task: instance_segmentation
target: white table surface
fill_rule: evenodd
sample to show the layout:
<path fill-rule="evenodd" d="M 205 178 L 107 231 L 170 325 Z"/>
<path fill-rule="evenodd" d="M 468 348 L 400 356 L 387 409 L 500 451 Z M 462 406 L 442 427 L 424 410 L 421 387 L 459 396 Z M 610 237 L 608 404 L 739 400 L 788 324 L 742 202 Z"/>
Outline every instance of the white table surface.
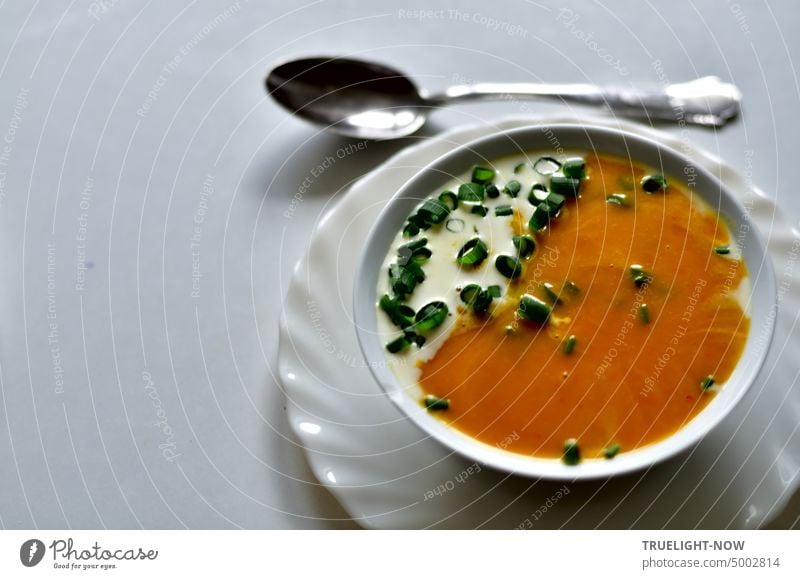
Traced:
<path fill-rule="evenodd" d="M 800 88 L 794 62 L 800 55 L 800 12 L 793 1 L 551 2 L 459 2 L 457 10 L 428 1 L 312 2 L 146 2 L 102 0 L 63 2 L 3 2 L 0 9 L 0 259 L 5 274 L 0 280 L 0 528 L 345 528 L 354 526 L 332 496 L 315 482 L 287 425 L 283 395 L 276 379 L 277 326 L 287 280 L 315 225 L 341 188 L 411 141 L 366 145 L 320 133 L 284 113 L 264 95 L 263 78 L 273 61 L 307 54 L 354 54 L 395 64 L 431 90 L 467 80 L 616 82 L 682 80 L 712 73 L 738 84 L 744 95 L 744 115 L 722 131 L 687 128 L 685 137 L 740 167 L 784 208 L 793 223 L 800 221 Z M 436 113 L 422 138 L 456 125 L 525 112 L 517 104 L 478 104 Z M 797 524 L 798 500 L 776 525 Z M 568 111 L 565 106 L 529 104 L 529 112 Z M 336 162 L 321 174 L 313 169 L 330 155 Z"/>

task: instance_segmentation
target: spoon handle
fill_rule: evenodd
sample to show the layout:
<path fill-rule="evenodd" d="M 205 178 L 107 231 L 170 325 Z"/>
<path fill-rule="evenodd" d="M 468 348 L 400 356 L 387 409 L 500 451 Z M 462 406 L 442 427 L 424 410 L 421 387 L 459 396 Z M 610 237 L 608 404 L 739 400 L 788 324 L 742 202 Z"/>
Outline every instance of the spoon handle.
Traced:
<path fill-rule="evenodd" d="M 439 106 L 485 100 L 500 100 L 543 99 L 597 106 L 606 106 L 620 115 L 681 123 L 689 123 L 707 126 L 721 126 L 737 115 L 740 109 L 741 94 L 735 86 L 712 76 L 707 76 L 689 82 L 646 87 L 600 86 L 588 84 L 491 83 L 452 86 L 443 93 L 432 95 L 426 99 L 434 106 Z"/>

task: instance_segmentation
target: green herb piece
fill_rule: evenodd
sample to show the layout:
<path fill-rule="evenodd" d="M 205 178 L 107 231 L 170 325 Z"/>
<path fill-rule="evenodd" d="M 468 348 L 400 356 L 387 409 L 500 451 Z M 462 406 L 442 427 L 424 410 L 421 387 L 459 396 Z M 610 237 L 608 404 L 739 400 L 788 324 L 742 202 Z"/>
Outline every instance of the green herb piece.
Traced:
<path fill-rule="evenodd" d="M 550 191 L 561 195 L 574 197 L 578 195 L 580 189 L 581 181 L 578 179 L 561 175 L 552 175 L 550 179 Z"/>
<path fill-rule="evenodd" d="M 651 193 L 662 192 L 666 190 L 668 185 L 664 176 L 659 174 L 655 174 L 651 175 L 648 175 L 642 178 L 640 182 L 642 189 L 646 192 Z"/>
<path fill-rule="evenodd" d="M 426 338 L 424 336 L 420 335 L 415 335 L 413 339 L 414 343 L 416 344 L 418 348 L 421 348 L 424 344 L 426 342 Z"/>
<path fill-rule="evenodd" d="M 542 202 L 545 201 L 549 194 L 545 186 L 541 184 L 537 183 L 532 186 L 531 190 L 528 195 L 528 201 L 533 205 L 538 205 Z"/>
<path fill-rule="evenodd" d="M 526 164 L 525 162 L 521 162 L 516 165 L 513 169 L 514 174 L 518 174 L 520 172 L 525 168 Z"/>
<path fill-rule="evenodd" d="M 565 290 L 567 290 L 570 294 L 575 295 L 576 295 L 581 292 L 580 291 L 579 287 L 573 282 L 569 280 L 567 280 L 564 285 Z"/>
<path fill-rule="evenodd" d="M 398 353 L 404 350 L 410 346 L 410 342 L 405 336 L 401 336 L 386 344 L 386 349 L 391 353 Z"/>
<path fill-rule="evenodd" d="M 449 206 L 439 199 L 427 199 L 417 212 L 418 218 L 423 220 L 427 224 L 435 225 L 444 222 L 450 212 Z"/>
<path fill-rule="evenodd" d="M 546 323 L 552 311 L 551 307 L 541 300 L 528 294 L 524 294 L 521 299 L 517 311 L 519 317 L 528 321 L 539 323 Z"/>
<path fill-rule="evenodd" d="M 496 198 L 500 196 L 500 191 L 497 186 L 493 184 L 490 184 L 485 187 L 485 192 L 487 197 L 492 198 Z"/>
<path fill-rule="evenodd" d="M 561 169 L 564 176 L 577 179 L 583 179 L 585 176 L 585 172 L 586 164 L 584 159 L 576 157 L 566 159 L 562 165 Z"/>
<path fill-rule="evenodd" d="M 649 307 L 645 303 L 639 305 L 638 311 L 640 320 L 644 324 L 649 324 L 650 320 Z"/>
<path fill-rule="evenodd" d="M 439 201 L 446 205 L 450 211 L 456 210 L 458 206 L 458 198 L 454 192 L 450 191 L 444 191 L 438 197 Z"/>
<path fill-rule="evenodd" d="M 561 164 L 555 159 L 551 157 L 542 157 L 533 164 L 533 169 L 538 173 L 545 176 L 551 175 L 561 168 Z"/>
<path fill-rule="evenodd" d="M 624 193 L 614 193 L 606 198 L 606 202 L 610 204 L 614 204 L 615 205 L 624 207 L 628 206 L 627 197 Z"/>
<path fill-rule="evenodd" d="M 474 266 L 478 266 L 485 260 L 488 255 L 488 249 L 484 242 L 479 238 L 473 238 L 467 242 L 457 253 L 456 260 L 459 265 Z"/>
<path fill-rule="evenodd" d="M 612 459 L 619 453 L 621 449 L 621 444 L 614 442 L 602 450 L 603 454 L 606 459 Z"/>
<path fill-rule="evenodd" d="M 580 451 L 577 440 L 573 438 L 564 441 L 562 452 L 562 461 L 566 464 L 572 466 L 576 465 L 581 461 Z"/>
<path fill-rule="evenodd" d="M 483 185 L 475 183 L 465 183 L 460 186 L 458 190 L 458 199 L 460 202 L 473 203 L 480 203 L 484 201 L 485 189 Z"/>
<path fill-rule="evenodd" d="M 566 198 L 562 195 L 554 192 L 550 192 L 544 200 L 547 205 L 550 212 L 551 216 L 555 216 L 563 207 L 565 203 Z"/>
<path fill-rule="evenodd" d="M 476 284 L 469 284 L 463 288 L 460 293 L 460 298 L 463 302 L 469 306 L 473 305 L 478 296 L 482 290 L 480 286 Z"/>
<path fill-rule="evenodd" d="M 635 264 L 629 267 L 629 273 L 636 286 L 641 288 L 647 284 L 652 283 L 653 279 L 652 275 L 644 269 L 640 264 Z"/>
<path fill-rule="evenodd" d="M 492 285 L 487 287 L 486 292 L 493 298 L 497 298 L 501 297 L 502 293 L 502 288 L 498 285 Z"/>
<path fill-rule="evenodd" d="M 450 405 L 450 399 L 440 398 L 430 394 L 429 394 L 424 397 L 424 405 L 427 410 L 432 411 L 440 411 L 449 409 Z"/>
<path fill-rule="evenodd" d="M 555 287 L 551 283 L 545 282 L 541 285 L 545 294 L 554 306 L 555 305 L 561 302 L 559 295 L 555 290 Z"/>
<path fill-rule="evenodd" d="M 532 255 L 536 248 L 536 243 L 531 237 L 524 235 L 519 236 L 514 236 L 512 239 L 513 246 L 517 249 L 519 257 L 522 259 L 526 259 Z"/>
<path fill-rule="evenodd" d="M 708 375 L 702 380 L 700 385 L 702 390 L 704 390 L 704 391 L 709 389 L 714 385 L 715 381 L 712 375 Z"/>
<path fill-rule="evenodd" d="M 503 205 L 495 207 L 495 216 L 509 216 L 513 215 L 513 208 L 509 205 Z"/>
<path fill-rule="evenodd" d="M 417 284 L 425 280 L 425 275 L 420 266 L 416 261 L 410 260 L 407 264 L 403 265 L 396 263 L 389 265 L 389 272 L 390 286 L 395 296 L 399 299 L 403 299 L 408 295 L 412 293 Z"/>
<path fill-rule="evenodd" d="M 577 343 L 577 339 L 575 335 L 570 335 L 565 341 L 563 345 L 563 353 L 567 355 L 571 354 L 574 350 Z"/>
<path fill-rule="evenodd" d="M 420 230 L 419 226 L 414 223 L 410 222 L 403 228 L 403 237 L 413 237 L 418 234 Z"/>
<path fill-rule="evenodd" d="M 416 314 L 414 328 L 419 331 L 426 332 L 433 330 L 444 322 L 448 314 L 448 308 L 445 302 L 439 301 L 435 301 L 427 304 L 420 309 Z"/>
<path fill-rule="evenodd" d="M 453 233 L 459 233 L 463 231 L 465 226 L 465 222 L 461 219 L 457 218 L 449 218 L 446 223 L 445 226 L 447 230 Z"/>
<path fill-rule="evenodd" d="M 503 192 L 513 198 L 517 197 L 521 189 L 521 185 L 517 180 L 508 181 L 503 189 Z"/>
<path fill-rule="evenodd" d="M 546 204 L 539 204 L 534 210 L 528 224 L 529 228 L 530 229 L 535 232 L 539 232 L 546 228 L 549 225 L 551 216 Z"/>
<path fill-rule="evenodd" d="M 471 179 L 473 183 L 484 185 L 492 181 L 495 177 L 496 173 L 494 169 L 480 166 L 475 166 L 473 169 Z"/>
<path fill-rule="evenodd" d="M 470 212 L 473 214 L 480 215 L 478 216 L 484 217 L 486 216 L 488 212 L 488 208 L 482 205 L 474 205 L 473 207 L 472 205 Z"/>
<path fill-rule="evenodd" d="M 413 309 L 395 299 L 392 299 L 388 294 L 384 294 L 379 301 L 379 306 L 387 315 L 394 325 L 404 329 L 413 326 L 415 313 Z"/>
<path fill-rule="evenodd" d="M 516 279 L 522 274 L 522 264 L 515 258 L 508 255 L 499 255 L 495 261 L 495 265 L 498 271 L 504 276 L 511 279 Z"/>
<path fill-rule="evenodd" d="M 725 255 L 730 254 L 731 251 L 729 246 L 727 245 L 722 245 L 714 248 L 715 253 L 719 255 Z"/>

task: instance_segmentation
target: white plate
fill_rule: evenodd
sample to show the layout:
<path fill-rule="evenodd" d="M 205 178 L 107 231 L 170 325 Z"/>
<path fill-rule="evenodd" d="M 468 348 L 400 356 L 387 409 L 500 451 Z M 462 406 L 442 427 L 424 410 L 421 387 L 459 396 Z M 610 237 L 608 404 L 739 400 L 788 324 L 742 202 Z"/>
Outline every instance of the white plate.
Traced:
<path fill-rule="evenodd" d="M 757 528 L 778 514 L 800 483 L 800 389 L 796 384 L 800 362 L 800 334 L 794 326 L 800 306 L 800 290 L 793 281 L 800 276 L 800 239 L 770 199 L 750 187 L 736 171 L 707 153 L 691 148 L 674 136 L 614 119 L 537 118 L 511 119 L 495 124 L 459 129 L 403 151 L 361 179 L 319 223 L 306 256 L 297 264 L 287 295 L 280 338 L 279 371 L 286 391 L 290 423 L 304 446 L 313 471 L 361 525 L 377 528 L 596 528 Z M 767 242 L 775 267 L 779 292 L 776 332 L 765 365 L 746 397 L 724 422 L 692 450 L 654 468 L 628 476 L 590 482 L 556 483 L 506 475 L 469 462 L 427 437 L 392 405 L 372 378 L 359 350 L 352 320 L 353 279 L 361 244 L 384 202 L 420 168 L 455 146 L 497 130 L 559 122 L 579 122 L 620 128 L 653 137 L 684 152 L 713 173 L 738 194 Z"/>

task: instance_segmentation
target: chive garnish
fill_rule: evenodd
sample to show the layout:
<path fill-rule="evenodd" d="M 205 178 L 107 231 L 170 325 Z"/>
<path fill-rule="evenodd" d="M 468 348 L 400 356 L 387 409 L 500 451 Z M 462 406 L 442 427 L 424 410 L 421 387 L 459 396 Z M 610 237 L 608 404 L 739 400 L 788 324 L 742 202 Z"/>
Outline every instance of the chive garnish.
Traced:
<path fill-rule="evenodd" d="M 512 180 L 507 182 L 503 190 L 503 192 L 513 198 L 517 197 L 521 189 L 521 185 L 517 180 Z"/>
<path fill-rule="evenodd" d="M 528 224 L 529 228 L 530 229 L 535 232 L 540 232 L 549 225 L 550 219 L 550 213 L 545 204 L 539 204 L 534 210 Z"/>
<path fill-rule="evenodd" d="M 542 285 L 543 290 L 548 299 L 549 299 L 554 306 L 560 302 L 559 294 L 555 290 L 554 286 L 548 282 L 544 282 Z"/>
<path fill-rule="evenodd" d="M 648 175 L 642 178 L 640 182 L 643 190 L 649 193 L 653 193 L 661 191 L 665 191 L 668 185 L 665 177 L 659 174 L 655 174 L 651 175 Z"/>
<path fill-rule="evenodd" d="M 468 305 L 472 305 L 475 301 L 481 291 L 481 287 L 476 284 L 469 284 L 463 288 L 460 293 L 460 298 L 464 303 Z"/>
<path fill-rule="evenodd" d="M 619 453 L 621 449 L 621 445 L 615 442 L 603 449 L 603 454 L 606 459 L 612 459 Z"/>
<path fill-rule="evenodd" d="M 495 198 L 499 197 L 500 193 L 500 191 L 497 187 L 497 186 L 493 184 L 490 184 L 486 186 L 485 191 L 487 197 L 491 198 Z"/>
<path fill-rule="evenodd" d="M 564 285 L 564 288 L 570 293 L 574 295 L 575 295 L 581 292 L 578 286 L 573 282 L 569 280 L 567 280 Z"/>
<path fill-rule="evenodd" d="M 450 208 L 442 201 L 438 199 L 427 199 L 419 209 L 417 212 L 417 218 L 422 220 L 427 224 L 431 224 L 432 225 L 441 223 L 446 219 L 450 212 Z"/>
<path fill-rule="evenodd" d="M 478 216 L 484 217 L 486 216 L 488 212 L 488 208 L 482 205 L 474 205 L 473 207 L 472 205 L 470 212 L 473 214 L 480 215 Z"/>
<path fill-rule="evenodd" d="M 550 181 L 550 190 L 561 195 L 574 197 L 578 195 L 580 189 L 581 181 L 576 178 L 569 177 L 562 175 L 552 175 Z"/>
<path fill-rule="evenodd" d="M 727 245 L 722 245 L 714 248 L 715 253 L 719 255 L 726 255 L 730 253 L 730 247 Z"/>
<path fill-rule="evenodd" d="M 460 293 L 460 297 L 463 302 L 473 309 L 476 314 L 482 314 L 486 313 L 493 299 L 501 297 L 501 290 L 500 286 L 496 285 L 489 286 L 486 290 L 482 290 L 477 284 L 469 284 L 462 289 Z"/>
<path fill-rule="evenodd" d="M 414 310 L 408 306 L 399 302 L 398 300 L 391 298 L 388 294 L 384 294 L 379 301 L 379 306 L 387 315 L 394 325 L 404 329 L 412 326 L 415 314 Z"/>
<path fill-rule="evenodd" d="M 650 320 L 649 309 L 648 305 L 643 303 L 639 306 L 638 310 L 640 319 L 643 324 L 649 324 Z"/>
<path fill-rule="evenodd" d="M 464 229 L 465 223 L 462 219 L 456 218 L 452 218 L 447 220 L 445 226 L 447 230 L 453 233 L 461 233 Z"/>
<path fill-rule="evenodd" d="M 547 322 L 552 310 L 545 302 L 528 294 L 524 294 L 521 299 L 517 311 L 519 317 L 528 321 L 540 323 Z"/>
<path fill-rule="evenodd" d="M 395 296 L 399 299 L 404 299 L 407 295 L 412 293 L 417 284 L 425 280 L 425 275 L 417 261 L 411 260 L 403 266 L 397 263 L 389 265 L 389 272 L 390 286 Z"/>
<path fill-rule="evenodd" d="M 583 179 L 585 176 L 585 168 L 586 164 L 584 159 L 576 157 L 572 158 L 566 159 L 562 165 L 561 169 L 564 176 L 577 179 Z"/>
<path fill-rule="evenodd" d="M 627 206 L 628 204 L 626 195 L 622 193 L 614 193 L 606 198 L 606 202 L 612 204 L 620 206 Z"/>
<path fill-rule="evenodd" d="M 458 190 L 458 200 L 468 203 L 479 203 L 483 202 L 484 198 L 485 189 L 483 185 L 475 183 L 463 183 Z"/>
<path fill-rule="evenodd" d="M 438 199 L 448 207 L 452 211 L 456 210 L 458 206 L 458 199 L 456 195 L 451 191 L 444 191 L 439 195 Z"/>
<path fill-rule="evenodd" d="M 499 255 L 495 261 L 495 265 L 498 271 L 504 276 L 511 279 L 516 279 L 522 274 L 522 264 L 515 258 L 508 255 Z"/>
<path fill-rule="evenodd" d="M 528 195 L 528 201 L 533 205 L 537 205 L 546 200 L 548 196 L 548 192 L 545 186 L 541 184 L 537 183 L 532 186 L 531 190 Z"/>
<path fill-rule="evenodd" d="M 495 207 L 495 216 L 509 216 L 513 215 L 513 208 L 509 205 L 503 205 Z"/>
<path fill-rule="evenodd" d="M 570 335 L 565 341 L 563 345 L 563 353 L 567 355 L 571 354 L 574 350 L 577 343 L 577 339 L 575 335 Z"/>
<path fill-rule="evenodd" d="M 502 294 L 502 290 L 500 286 L 498 285 L 492 285 L 487 287 L 487 293 L 493 298 L 499 298 Z"/>
<path fill-rule="evenodd" d="M 419 331 L 426 332 L 433 330 L 444 322 L 448 314 L 448 308 L 445 302 L 439 301 L 435 301 L 427 304 L 420 309 L 416 314 L 414 328 Z"/>
<path fill-rule="evenodd" d="M 492 181 L 496 174 L 495 169 L 479 166 L 475 166 L 473 169 L 471 178 L 472 182 L 477 184 L 484 185 Z"/>
<path fill-rule="evenodd" d="M 525 162 L 521 162 L 516 165 L 515 166 L 513 170 L 514 174 L 517 174 L 525 168 L 526 164 Z"/>
<path fill-rule="evenodd" d="M 712 375 L 708 375 L 702 380 L 700 385 L 702 390 L 708 390 L 714 385 L 715 381 Z"/>
<path fill-rule="evenodd" d="M 566 464 L 572 466 L 578 464 L 581 460 L 579 447 L 576 439 L 572 438 L 565 441 L 563 445 L 562 461 Z"/>
<path fill-rule="evenodd" d="M 653 279 L 651 274 L 645 270 L 644 270 L 642 266 L 638 264 L 632 264 L 629 269 L 629 273 L 632 279 L 637 287 L 641 287 L 652 282 Z"/>
<path fill-rule="evenodd" d="M 404 336 L 400 336 L 386 345 L 386 349 L 391 353 L 398 353 L 406 349 L 410 345 L 410 341 Z"/>
<path fill-rule="evenodd" d="M 488 249 L 484 242 L 479 238 L 473 238 L 467 242 L 457 253 L 456 260 L 459 265 L 476 266 L 483 262 L 488 255 Z"/>
<path fill-rule="evenodd" d="M 410 222 L 403 228 L 403 237 L 412 237 L 418 234 L 420 230 L 419 226 L 414 223 Z"/>
<path fill-rule="evenodd" d="M 438 411 L 445 410 L 449 409 L 450 405 L 449 399 L 441 398 L 429 394 L 424 397 L 424 405 L 427 410 L 432 411 Z"/>
<path fill-rule="evenodd" d="M 517 250 L 520 258 L 525 259 L 532 255 L 536 248 L 536 243 L 531 237 L 524 235 L 520 236 L 514 236 L 512 239 L 512 243 Z"/>
<path fill-rule="evenodd" d="M 545 176 L 553 174 L 561 168 L 561 164 L 556 159 L 549 157 L 542 157 L 533 164 L 533 169 L 538 173 Z"/>

